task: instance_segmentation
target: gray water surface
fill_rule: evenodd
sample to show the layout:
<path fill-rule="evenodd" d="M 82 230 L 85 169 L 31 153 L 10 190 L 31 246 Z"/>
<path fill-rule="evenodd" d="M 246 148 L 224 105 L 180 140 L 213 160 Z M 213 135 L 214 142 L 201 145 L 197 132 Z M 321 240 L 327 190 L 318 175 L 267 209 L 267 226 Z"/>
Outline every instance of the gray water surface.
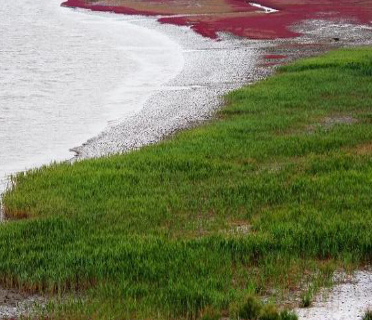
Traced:
<path fill-rule="evenodd" d="M 60 7 L 60 0 L 16 0 L 3 2 L 0 7 L 0 194 L 4 189 L 7 176 L 13 173 L 40 166 L 55 161 L 70 159 L 74 155 L 69 149 L 80 145 L 112 124 L 139 110 L 155 89 L 170 80 L 183 68 L 183 58 L 181 48 L 162 33 L 132 24 L 123 17 L 118 15 L 91 12 Z"/>

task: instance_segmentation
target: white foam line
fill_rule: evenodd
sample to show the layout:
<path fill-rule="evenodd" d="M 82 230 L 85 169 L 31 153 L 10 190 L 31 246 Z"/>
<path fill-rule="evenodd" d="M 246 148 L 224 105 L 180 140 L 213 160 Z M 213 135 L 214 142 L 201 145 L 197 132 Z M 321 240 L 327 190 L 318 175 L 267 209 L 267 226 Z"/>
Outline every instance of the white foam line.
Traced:
<path fill-rule="evenodd" d="M 265 6 L 262 5 L 258 3 L 250 2 L 249 3 L 251 6 L 259 8 L 265 11 L 265 13 L 269 14 L 278 12 L 279 10 Z"/>

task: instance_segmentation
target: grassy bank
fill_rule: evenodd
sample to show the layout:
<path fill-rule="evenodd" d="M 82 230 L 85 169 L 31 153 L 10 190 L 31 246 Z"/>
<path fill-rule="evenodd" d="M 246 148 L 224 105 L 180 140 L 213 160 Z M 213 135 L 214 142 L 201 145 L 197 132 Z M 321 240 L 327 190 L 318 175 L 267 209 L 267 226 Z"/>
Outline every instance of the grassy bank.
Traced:
<path fill-rule="evenodd" d="M 284 67 L 272 78 L 234 92 L 227 97 L 227 104 L 212 123 L 180 134 L 168 141 L 125 155 L 46 167 L 15 178 L 16 185 L 2 198 L 9 218 L 30 218 L 0 225 L 0 279 L 4 284 L 34 291 L 61 293 L 79 291 L 88 299 L 82 304 L 77 303 L 66 307 L 63 318 L 96 319 L 171 318 L 198 317 L 206 305 L 232 317 L 246 295 L 252 293 L 280 299 L 280 295 L 306 287 L 307 283 L 318 284 L 329 277 L 337 266 L 357 265 L 369 262 L 372 256 L 372 108 L 372 49 L 339 51 Z"/>

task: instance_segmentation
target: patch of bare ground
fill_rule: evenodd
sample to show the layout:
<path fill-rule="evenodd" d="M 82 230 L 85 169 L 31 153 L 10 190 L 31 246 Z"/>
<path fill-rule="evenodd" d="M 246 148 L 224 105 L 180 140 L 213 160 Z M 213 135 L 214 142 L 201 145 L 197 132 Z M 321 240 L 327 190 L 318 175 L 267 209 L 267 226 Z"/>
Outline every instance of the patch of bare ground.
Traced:
<path fill-rule="evenodd" d="M 246 221 L 236 221 L 229 224 L 230 228 L 226 231 L 230 234 L 235 235 L 246 235 L 252 232 L 252 226 Z"/>
<path fill-rule="evenodd" d="M 30 295 L 16 290 L 10 289 L 6 289 L 0 286 L 0 319 L 14 319 L 18 318 L 22 315 L 24 316 L 28 315 L 32 312 L 35 307 L 43 305 L 45 301 L 42 297 L 34 295 Z"/>
<path fill-rule="evenodd" d="M 332 115 L 324 117 L 316 118 L 311 121 L 311 124 L 300 124 L 293 128 L 282 131 L 276 133 L 279 135 L 289 135 L 310 134 L 314 134 L 316 131 L 321 130 L 329 131 L 338 125 L 352 125 L 359 122 L 357 118 L 350 115 L 334 114 L 336 115 Z"/>
<path fill-rule="evenodd" d="M 368 142 L 363 144 L 357 145 L 353 150 L 352 148 L 352 152 L 354 152 L 358 155 L 368 155 L 372 154 L 372 142 Z"/>
<path fill-rule="evenodd" d="M 298 315 L 300 320 L 304 319 L 309 320 L 344 320 L 361 319 L 366 311 L 372 307 L 372 273 L 370 270 L 356 271 L 352 276 L 341 274 L 336 274 L 336 285 L 331 289 L 324 289 L 317 295 L 309 308 L 301 308 L 295 309 Z"/>
<path fill-rule="evenodd" d="M 338 125 L 350 125 L 354 124 L 358 122 L 358 119 L 355 118 L 349 115 L 335 115 L 331 116 L 325 117 L 321 119 L 317 123 L 310 125 L 306 128 L 307 133 L 313 133 L 319 129 L 328 131 Z"/>

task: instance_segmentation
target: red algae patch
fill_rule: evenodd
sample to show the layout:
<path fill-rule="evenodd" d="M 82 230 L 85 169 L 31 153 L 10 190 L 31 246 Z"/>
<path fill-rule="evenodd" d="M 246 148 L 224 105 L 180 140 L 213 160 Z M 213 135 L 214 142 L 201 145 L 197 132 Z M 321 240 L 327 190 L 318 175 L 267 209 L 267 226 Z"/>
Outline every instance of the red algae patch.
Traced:
<path fill-rule="evenodd" d="M 299 34 L 290 30 L 290 26 L 307 19 L 345 19 L 351 22 L 366 24 L 371 24 L 372 18 L 372 1 L 368 0 L 263 0 L 253 5 L 244 0 L 201 0 L 197 1 L 191 0 L 119 0 L 68 0 L 62 4 L 65 6 L 89 9 L 96 11 L 106 11 L 133 15 L 164 16 L 159 18 L 159 22 L 183 26 L 189 26 L 196 32 L 206 37 L 217 39 L 220 32 L 229 33 L 233 35 L 253 39 L 266 39 L 289 38 L 299 36 Z M 279 11 L 269 13 L 257 8 L 256 4 L 274 9 Z"/>
<path fill-rule="evenodd" d="M 264 55 L 264 59 L 271 60 L 285 59 L 288 56 L 283 55 L 271 54 L 267 54 L 269 55 Z"/>

